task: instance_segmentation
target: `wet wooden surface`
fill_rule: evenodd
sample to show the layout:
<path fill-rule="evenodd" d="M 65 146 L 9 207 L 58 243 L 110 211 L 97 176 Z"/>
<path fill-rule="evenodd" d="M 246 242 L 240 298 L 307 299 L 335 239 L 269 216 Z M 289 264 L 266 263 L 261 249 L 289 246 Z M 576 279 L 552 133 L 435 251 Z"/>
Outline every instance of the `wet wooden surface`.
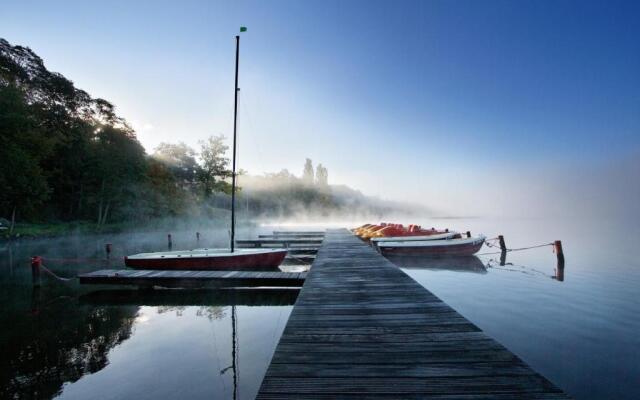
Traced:
<path fill-rule="evenodd" d="M 98 284 L 177 287 L 300 287 L 304 282 L 306 272 L 255 271 L 180 271 L 158 270 L 100 270 L 78 276 L 80 284 Z"/>
<path fill-rule="evenodd" d="M 302 289 L 268 368 L 257 397 L 261 399 L 381 399 L 401 398 L 456 399 L 564 399 L 569 398 L 550 382 L 527 366 L 524 362 L 407 275 L 346 230 L 329 231 Z"/>
<path fill-rule="evenodd" d="M 243 239 L 234 241 L 238 247 L 244 248 L 263 247 L 285 247 L 304 246 L 308 247 L 311 246 L 320 246 L 323 239 L 321 238 L 299 239 L 301 238 L 274 238 L 272 239 Z"/>
<path fill-rule="evenodd" d="M 266 234 L 258 235 L 258 238 L 263 239 L 320 239 L 324 238 L 324 233 L 310 234 L 305 234 L 283 233 L 279 233 L 277 234 Z"/>

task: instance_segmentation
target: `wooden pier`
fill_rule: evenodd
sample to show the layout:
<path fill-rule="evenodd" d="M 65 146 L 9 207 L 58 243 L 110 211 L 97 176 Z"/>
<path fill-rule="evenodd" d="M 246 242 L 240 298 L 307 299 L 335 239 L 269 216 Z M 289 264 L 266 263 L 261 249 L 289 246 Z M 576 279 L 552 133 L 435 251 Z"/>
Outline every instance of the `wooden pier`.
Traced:
<path fill-rule="evenodd" d="M 415 399 L 567 399 L 566 395 L 545 378 L 535 372 L 515 355 L 484 333 L 477 327 L 346 230 L 329 231 L 302 289 L 268 368 L 257 397 L 261 399 L 388 399 L 392 398 Z"/>
<path fill-rule="evenodd" d="M 237 246 L 241 248 L 253 247 L 258 248 L 265 246 L 268 247 L 284 247 L 286 248 L 298 246 L 320 246 L 323 240 L 322 238 L 303 239 L 296 237 L 287 238 L 267 239 L 250 239 L 236 240 Z"/>
<path fill-rule="evenodd" d="M 306 277 L 306 272 L 254 271 L 179 271 L 157 270 L 100 270 L 78 276 L 80 284 L 121 285 L 132 285 L 144 287 L 158 286 L 167 287 L 211 287 L 218 288 L 241 287 L 301 287 Z"/>

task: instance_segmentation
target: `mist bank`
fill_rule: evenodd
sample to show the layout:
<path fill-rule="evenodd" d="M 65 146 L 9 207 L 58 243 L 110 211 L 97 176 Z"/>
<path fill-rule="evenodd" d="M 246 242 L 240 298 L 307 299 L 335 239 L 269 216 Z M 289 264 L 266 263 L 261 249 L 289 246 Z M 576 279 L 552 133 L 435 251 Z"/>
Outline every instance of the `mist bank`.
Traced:
<path fill-rule="evenodd" d="M 634 221 L 640 217 L 640 151 L 631 151 L 626 157 L 595 161 L 587 158 L 569 163 L 562 160 L 548 163 L 535 169 L 520 165 L 511 165 L 495 170 L 483 170 L 481 175 L 473 173 L 459 176 L 464 185 L 455 182 L 442 184 L 437 195 L 426 193 L 415 193 L 411 195 L 429 197 L 430 206 L 437 210 L 436 215 L 520 218 L 537 218 L 541 217 L 564 218 L 607 218 Z"/>
<path fill-rule="evenodd" d="M 407 202 L 393 201 L 365 195 L 361 192 L 346 185 L 333 185 L 321 180 L 305 179 L 305 175 L 298 177 L 285 170 L 281 172 L 261 175 L 244 175 L 239 178 L 241 189 L 238 195 L 238 213 L 241 218 L 270 222 L 283 222 L 304 224 L 327 221 L 379 219 L 389 215 L 424 216 L 433 214 L 428 207 Z"/>

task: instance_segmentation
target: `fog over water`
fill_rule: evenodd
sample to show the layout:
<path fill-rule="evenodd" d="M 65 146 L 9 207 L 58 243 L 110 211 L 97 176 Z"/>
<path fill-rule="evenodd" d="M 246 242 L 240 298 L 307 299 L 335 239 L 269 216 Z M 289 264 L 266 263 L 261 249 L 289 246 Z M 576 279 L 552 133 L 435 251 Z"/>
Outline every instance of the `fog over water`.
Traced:
<path fill-rule="evenodd" d="M 573 163 L 559 166 L 552 163 L 535 168 L 516 164 L 504 169 L 486 169 L 479 173 L 464 172 L 460 182 L 452 178 L 436 189 L 432 189 L 428 179 L 416 178 L 416 185 L 408 191 L 417 195 L 422 192 L 423 204 L 434 210 L 436 215 L 457 216 L 529 217 L 540 216 L 569 217 L 640 217 L 640 208 L 636 206 L 640 201 L 640 153 L 635 152 L 632 156 L 606 161 Z"/>

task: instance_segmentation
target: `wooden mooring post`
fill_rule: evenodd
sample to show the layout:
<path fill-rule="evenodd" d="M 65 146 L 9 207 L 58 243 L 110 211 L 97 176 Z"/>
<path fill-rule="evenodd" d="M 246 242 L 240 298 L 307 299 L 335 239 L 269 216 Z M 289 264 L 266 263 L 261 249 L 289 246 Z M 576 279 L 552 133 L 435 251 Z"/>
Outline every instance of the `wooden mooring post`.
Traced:
<path fill-rule="evenodd" d="M 501 251 L 507 251 L 507 248 L 505 243 L 504 236 L 503 235 L 499 235 L 498 238 Z"/>
<path fill-rule="evenodd" d="M 171 250 L 172 248 L 172 235 L 170 234 L 167 235 L 168 245 L 168 250 Z"/>
<path fill-rule="evenodd" d="M 565 260 L 561 240 L 556 240 L 553 245 L 554 247 L 554 251 L 557 257 L 557 263 L 555 279 L 559 281 L 564 281 L 564 274 Z"/>
<path fill-rule="evenodd" d="M 555 275 L 556 276 L 552 277 L 558 281 L 563 282 L 564 280 L 564 266 L 560 266 L 560 264 L 559 263 L 555 271 Z"/>
<path fill-rule="evenodd" d="M 106 258 L 109 260 L 112 249 L 112 245 L 111 243 L 107 243 L 106 245 L 105 243 L 105 248 Z"/>
<path fill-rule="evenodd" d="M 554 247 L 554 251 L 556 254 L 558 262 L 558 265 L 562 264 L 562 268 L 564 268 L 564 262 L 565 260 L 561 241 L 560 240 L 556 240 L 553 245 Z"/>
<path fill-rule="evenodd" d="M 506 262 L 506 258 L 507 252 L 504 250 L 502 250 L 500 256 L 500 266 L 505 266 Z"/>
<path fill-rule="evenodd" d="M 33 256 L 31 259 L 32 281 L 33 286 L 40 286 L 41 283 L 40 272 L 42 264 L 42 258 L 39 256 Z"/>

